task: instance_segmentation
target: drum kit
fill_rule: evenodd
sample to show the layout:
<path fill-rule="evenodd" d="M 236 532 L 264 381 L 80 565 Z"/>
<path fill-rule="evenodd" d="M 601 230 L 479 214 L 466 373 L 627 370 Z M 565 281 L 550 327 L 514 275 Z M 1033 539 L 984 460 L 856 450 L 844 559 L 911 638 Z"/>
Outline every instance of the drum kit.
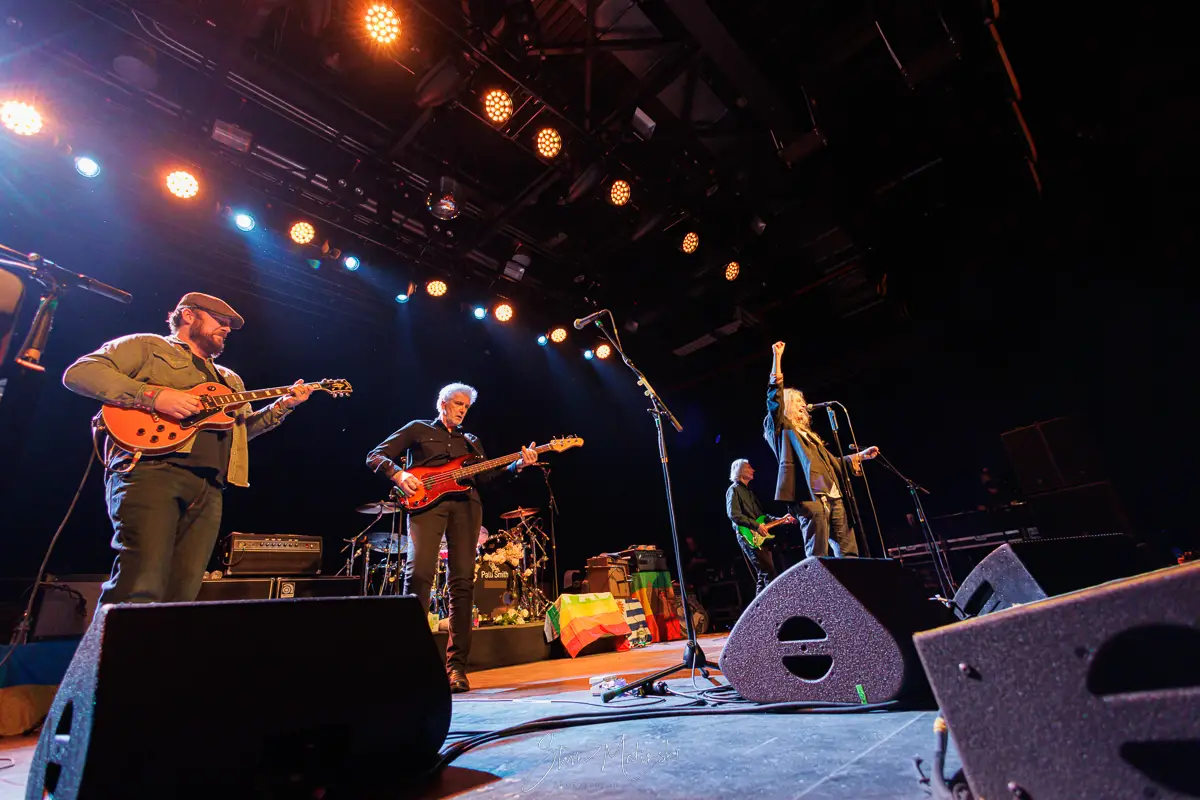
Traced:
<path fill-rule="evenodd" d="M 505 585 L 495 601 L 480 607 L 485 621 L 498 609 L 511 610 L 528 619 L 542 618 L 550 602 L 541 588 L 542 574 L 549 559 L 548 548 L 550 541 L 538 516 L 539 508 L 519 508 L 500 514 L 505 529 L 494 534 L 481 527 L 477 541 L 475 576 L 477 588 L 481 579 L 504 575 Z M 404 510 L 397 502 L 385 501 L 359 506 L 355 511 L 377 517 L 367 530 L 347 542 L 348 560 L 342 574 L 356 575 L 356 561 L 362 570 L 363 595 L 401 594 L 403 584 L 403 568 L 408 556 L 409 537 L 399 531 L 399 512 Z M 443 618 L 449 615 L 449 559 L 448 544 L 444 535 L 441 542 L 430 608 Z M 383 530 L 370 530 L 386 515 L 391 515 L 391 527 Z M 495 584 L 491 581 L 485 581 L 488 588 Z"/>

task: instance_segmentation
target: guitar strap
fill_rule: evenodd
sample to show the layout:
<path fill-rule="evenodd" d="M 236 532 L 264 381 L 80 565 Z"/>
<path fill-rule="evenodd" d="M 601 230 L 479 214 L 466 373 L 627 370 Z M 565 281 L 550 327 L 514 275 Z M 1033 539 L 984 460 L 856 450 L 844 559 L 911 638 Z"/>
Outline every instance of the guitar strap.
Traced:
<path fill-rule="evenodd" d="M 470 433 L 464 433 L 464 437 L 475 454 L 481 458 L 485 458 L 485 457 L 478 445 L 477 442 L 478 437 Z"/>

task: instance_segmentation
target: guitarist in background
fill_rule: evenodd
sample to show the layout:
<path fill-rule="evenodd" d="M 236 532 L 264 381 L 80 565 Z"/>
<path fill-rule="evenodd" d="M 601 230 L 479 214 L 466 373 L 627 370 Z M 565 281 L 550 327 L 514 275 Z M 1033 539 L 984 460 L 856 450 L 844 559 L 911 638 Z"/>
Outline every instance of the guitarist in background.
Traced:
<path fill-rule="evenodd" d="M 730 473 L 731 484 L 726 493 L 726 506 L 727 516 L 731 520 L 739 546 L 755 573 L 756 595 L 762 592 L 779 573 L 766 543 L 755 549 L 739 529 L 745 528 L 765 536 L 769 534 L 765 523 L 776 519 L 765 514 L 758 499 L 748 485 L 754 476 L 754 470 L 747 459 L 738 459 L 732 463 Z M 759 518 L 766 518 L 760 523 Z"/>
<path fill-rule="evenodd" d="M 408 516 L 409 550 L 404 572 L 404 594 L 415 595 L 427 605 L 430 599 L 441 540 L 445 535 L 449 556 L 448 573 L 450 634 L 447 649 L 447 669 L 452 692 L 470 691 L 466 670 L 472 630 L 474 575 L 477 541 L 482 525 L 482 505 L 477 486 L 505 478 L 510 478 L 537 461 L 538 455 L 532 444 L 522 450 L 522 458 L 504 469 L 480 473 L 470 491 L 445 496 L 441 501 Z M 414 420 L 395 432 L 367 455 L 367 466 L 389 478 L 407 498 L 422 486 L 417 477 L 401 468 L 397 462 L 407 453 L 409 466 L 435 466 L 468 454 L 486 458 L 475 436 L 464 432 L 461 427 L 467 413 L 477 398 L 476 388 L 460 383 L 452 383 L 440 389 L 436 405 L 437 420 Z"/>
<path fill-rule="evenodd" d="M 298 405 L 306 401 L 312 391 L 298 380 L 291 395 L 253 412 L 247 404 L 231 412 L 237 419 L 232 430 L 202 430 L 172 454 L 144 457 L 132 466 L 130 454 L 110 444 L 106 449 L 106 502 L 115 533 L 111 544 L 117 554 L 110 578 L 104 585 L 98 603 L 191 602 L 199 596 L 203 574 L 218 538 L 223 503 L 222 490 L 228 484 L 248 486 L 248 440 L 275 427 Z M 180 420 L 203 409 L 202 401 L 185 391 L 207 381 L 222 383 L 237 392 L 245 390 L 239 375 L 213 361 L 222 353 L 228 333 L 241 328 L 245 320 L 220 298 L 196 292 L 186 294 L 167 318 L 172 335 L 135 334 L 112 340 L 69 366 L 62 379 L 70 391 L 107 404 L 144 410 Z"/>

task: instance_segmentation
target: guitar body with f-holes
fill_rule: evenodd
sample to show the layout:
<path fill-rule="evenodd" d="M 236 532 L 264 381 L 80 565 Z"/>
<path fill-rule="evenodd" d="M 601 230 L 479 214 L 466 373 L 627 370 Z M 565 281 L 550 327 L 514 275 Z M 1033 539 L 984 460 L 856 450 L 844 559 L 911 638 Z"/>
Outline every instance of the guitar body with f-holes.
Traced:
<path fill-rule="evenodd" d="M 442 465 L 425 467 L 411 467 L 406 470 L 421 482 L 418 489 L 399 500 L 400 505 L 410 512 L 422 511 L 433 506 L 447 495 L 470 491 L 472 484 L 462 482 L 482 472 L 507 466 L 521 458 L 522 454 L 518 452 L 482 462 L 478 456 L 468 454 L 454 459 Z M 540 454 L 549 451 L 560 452 L 583 445 L 583 439 L 578 437 L 553 439 L 549 444 L 535 446 L 534 450 Z"/>
<path fill-rule="evenodd" d="M 232 428 L 236 420 L 232 412 L 245 403 L 290 395 L 294 387 L 290 386 L 236 393 L 221 383 L 205 382 L 185 391 L 201 400 L 206 408 L 196 414 L 180 419 L 141 409 L 105 405 L 100 412 L 103 427 L 112 441 L 123 450 L 134 454 L 159 455 L 175 452 L 202 430 Z M 305 385 L 314 391 L 325 391 L 336 397 L 347 397 L 352 391 L 349 381 L 327 379 Z"/>

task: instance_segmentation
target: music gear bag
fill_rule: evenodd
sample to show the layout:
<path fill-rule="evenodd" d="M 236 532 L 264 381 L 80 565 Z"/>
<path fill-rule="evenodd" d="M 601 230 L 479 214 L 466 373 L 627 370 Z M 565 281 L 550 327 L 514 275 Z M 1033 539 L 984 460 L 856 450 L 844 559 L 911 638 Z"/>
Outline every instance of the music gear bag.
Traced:
<path fill-rule="evenodd" d="M 815 701 L 865 703 L 900 700 L 912 706 L 929 706 L 931 695 L 911 640 L 913 633 L 952 622 L 954 616 L 941 604 L 927 599 L 916 577 L 894 560 L 852 558 L 844 559 L 809 557 L 784 572 L 751 602 L 732 630 L 719 660 L 721 670 L 734 688 L 746 699 L 761 702 Z"/>
<path fill-rule="evenodd" d="M 1009 609 L 916 635 L 916 647 L 960 756 L 968 782 L 976 798 L 1074 798 L 1085 800 L 1200 798 L 1200 770 L 1196 767 L 1200 738 L 1200 563 L 1190 563 Z"/>
<path fill-rule="evenodd" d="M 355 797 L 420 776 L 434 764 L 447 733 L 452 709 L 448 681 L 424 612 L 416 597 L 381 597 L 103 606 L 80 644 L 54 700 L 31 763 L 26 798 L 69 800 L 129 797 Z M 384 680 L 395 690 L 373 692 L 364 706 L 364 682 Z"/>
<path fill-rule="evenodd" d="M 1165 565 L 1154 562 L 1150 554 L 1128 537 L 1115 535 L 1009 543 L 994 549 L 971 571 L 954 596 L 955 613 L 962 618 L 972 617 L 1094 586 L 1108 581 L 1140 574 Z"/>

